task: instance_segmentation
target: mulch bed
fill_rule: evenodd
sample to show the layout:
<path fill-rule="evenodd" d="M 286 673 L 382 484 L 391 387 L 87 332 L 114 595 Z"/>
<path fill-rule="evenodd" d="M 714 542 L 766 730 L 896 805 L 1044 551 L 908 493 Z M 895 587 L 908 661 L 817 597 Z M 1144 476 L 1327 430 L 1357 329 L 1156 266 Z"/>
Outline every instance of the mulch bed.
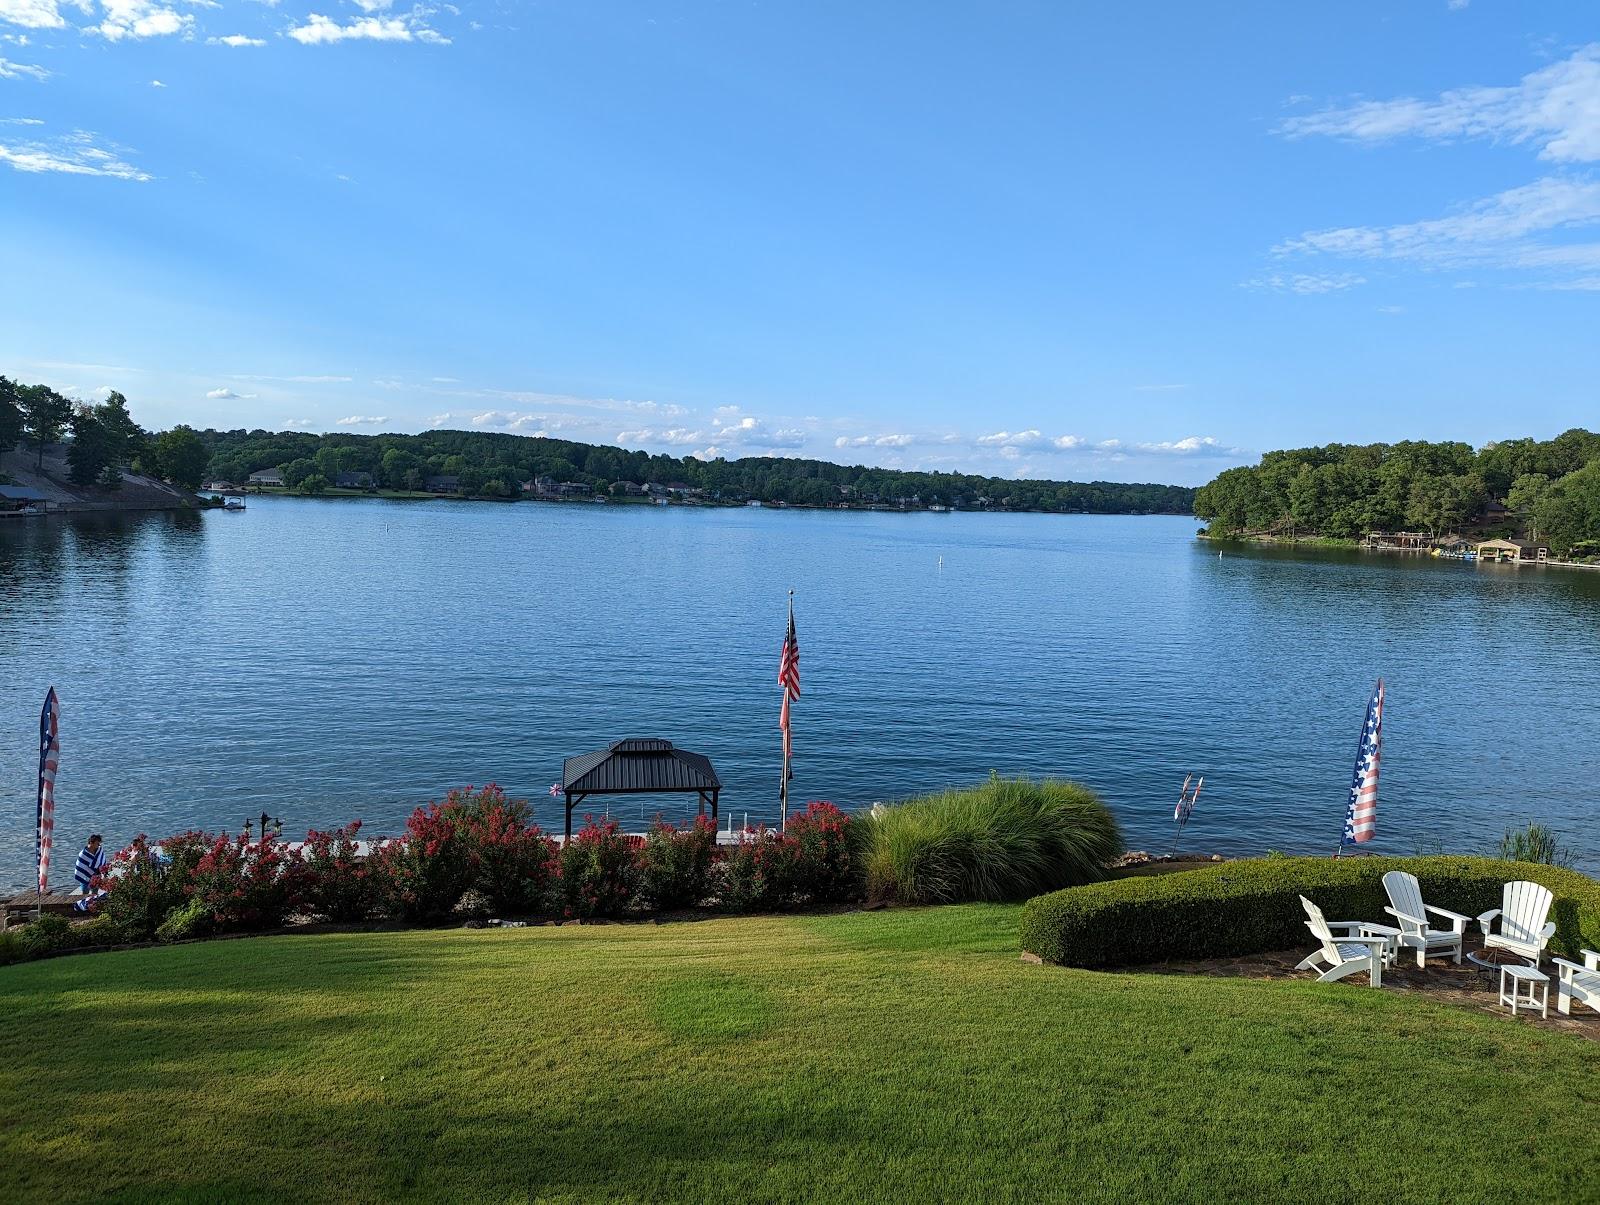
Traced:
<path fill-rule="evenodd" d="M 1405 951 L 1394 966 L 1383 969 L 1381 990 L 1420 994 L 1442 1003 L 1469 1008 L 1511 1019 L 1509 1007 L 1499 1003 L 1499 972 L 1486 970 L 1466 961 L 1457 967 L 1448 957 L 1430 957 L 1425 970 L 1416 967 L 1415 951 Z M 1278 951 L 1226 959 L 1176 961 L 1122 969 L 1132 973 L 1195 975 L 1225 978 L 1316 980 L 1316 971 L 1293 969 L 1311 950 Z M 1557 1010 L 1558 969 L 1546 960 L 1539 968 L 1549 976 L 1549 1019 L 1541 1019 L 1537 1012 L 1520 1007 L 1515 1020 L 1600 1041 L 1600 1013 L 1575 1001 L 1570 1016 L 1562 1016 Z M 1365 989 L 1365 975 L 1357 974 L 1339 983 Z M 1477 952 L 1470 941 L 1466 952 Z"/>

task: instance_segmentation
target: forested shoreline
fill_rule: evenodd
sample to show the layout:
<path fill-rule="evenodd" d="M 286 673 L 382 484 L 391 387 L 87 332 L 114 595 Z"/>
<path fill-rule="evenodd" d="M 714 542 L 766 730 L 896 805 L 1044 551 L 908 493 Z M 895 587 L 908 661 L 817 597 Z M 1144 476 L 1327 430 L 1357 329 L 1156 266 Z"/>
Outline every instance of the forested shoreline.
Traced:
<path fill-rule="evenodd" d="M 1467 443 L 1412 441 L 1358 445 L 1341 444 L 1268 452 L 1257 465 L 1226 470 L 1196 492 L 1195 515 L 1208 521 L 1207 534 L 1217 537 L 1260 535 L 1354 539 L 1370 533 L 1411 529 L 1437 536 L 1468 528 L 1498 535 L 1524 535 L 1548 545 L 1557 555 L 1592 555 L 1600 550 L 1600 435 L 1576 427 L 1546 441 L 1524 438 L 1493 442 L 1476 451 Z"/>
<path fill-rule="evenodd" d="M 65 439 L 74 485 L 114 491 L 123 466 L 194 491 L 207 481 L 246 482 L 252 472 L 279 469 L 290 487 L 304 493 L 326 492 L 345 474 L 370 474 L 373 488 L 402 493 L 429 490 L 469 497 L 513 499 L 525 496 L 524 484 L 541 478 L 588 487 L 594 494 L 623 493 L 625 484 L 675 483 L 710 501 L 736 503 L 749 500 L 807 506 L 910 505 L 1035 511 L 1188 515 L 1193 512 L 1194 488 L 1150 483 L 1009 479 L 948 472 L 915 472 L 783 457 L 701 460 L 549 438 L 483 431 L 436 430 L 415 434 L 358 434 L 195 429 L 183 424 L 161 433 L 147 432 L 134 421 L 121 393 L 95 405 L 67 398 L 44 385 L 22 385 L 0 375 L 0 449 L 22 442 L 31 450 Z M 437 487 L 440 478 L 453 479 L 447 491 Z"/>

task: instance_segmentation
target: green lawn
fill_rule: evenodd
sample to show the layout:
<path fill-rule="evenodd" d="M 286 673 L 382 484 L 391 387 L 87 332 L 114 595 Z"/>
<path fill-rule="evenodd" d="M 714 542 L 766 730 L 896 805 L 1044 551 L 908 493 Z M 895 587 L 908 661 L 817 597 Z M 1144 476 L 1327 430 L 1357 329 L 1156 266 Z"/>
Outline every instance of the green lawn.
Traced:
<path fill-rule="evenodd" d="M 0 969 L 6 1040 L 0 1067 L 0 1201 L 765 1198 L 1029 1200 L 1039 1198 L 1593 1199 L 1600 1180 L 1600 1046 L 1516 1021 L 1353 986 L 1089 973 L 1020 963 L 1013 906 L 966 907 L 811 918 L 726 919 L 684 924 L 253 938 L 56 960 Z"/>

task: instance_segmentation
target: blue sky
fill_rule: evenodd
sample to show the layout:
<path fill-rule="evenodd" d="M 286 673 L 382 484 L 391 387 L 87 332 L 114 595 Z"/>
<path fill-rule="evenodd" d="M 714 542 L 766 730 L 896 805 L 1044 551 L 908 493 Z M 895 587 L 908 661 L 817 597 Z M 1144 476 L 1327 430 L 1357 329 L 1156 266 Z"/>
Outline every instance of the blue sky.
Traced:
<path fill-rule="evenodd" d="M 1600 9 L 1421 0 L 1384 4 L 714 3 L 312 0 L 0 0 L 0 371 L 81 394 L 121 388 L 144 423 L 370 431 L 476 426 L 707 455 L 812 454 L 845 461 L 1038 476 L 1198 482 L 1275 446 L 1415 437 L 1485 440 L 1600 423 Z"/>

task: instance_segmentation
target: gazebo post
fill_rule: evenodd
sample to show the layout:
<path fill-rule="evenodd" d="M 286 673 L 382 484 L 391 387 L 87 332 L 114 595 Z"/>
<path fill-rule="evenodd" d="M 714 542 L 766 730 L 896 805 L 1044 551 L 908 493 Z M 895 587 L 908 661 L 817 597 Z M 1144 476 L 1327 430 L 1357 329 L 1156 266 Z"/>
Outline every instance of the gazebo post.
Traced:
<path fill-rule="evenodd" d="M 711 815 L 714 826 L 718 818 L 718 810 L 719 792 L 714 789 L 711 793 Z"/>
<path fill-rule="evenodd" d="M 698 806 L 697 817 L 704 817 L 706 810 L 706 795 L 704 791 L 697 792 L 698 798 Z"/>

